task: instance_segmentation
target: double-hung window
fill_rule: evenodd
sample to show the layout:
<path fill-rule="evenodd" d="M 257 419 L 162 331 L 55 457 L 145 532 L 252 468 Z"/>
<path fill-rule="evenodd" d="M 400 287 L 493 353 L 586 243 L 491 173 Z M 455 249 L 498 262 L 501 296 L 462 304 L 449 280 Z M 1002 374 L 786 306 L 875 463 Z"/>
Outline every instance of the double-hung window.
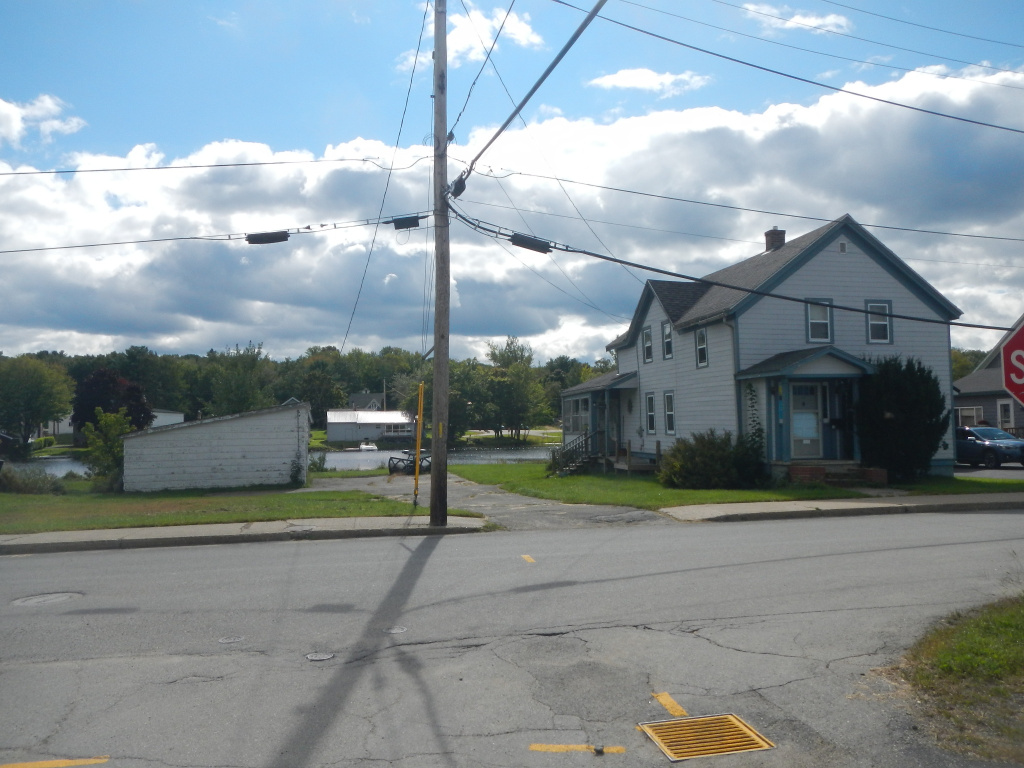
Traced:
<path fill-rule="evenodd" d="M 652 392 L 646 394 L 646 426 L 648 434 L 654 434 L 656 430 L 655 417 L 655 394 Z"/>
<path fill-rule="evenodd" d="M 672 358 L 673 354 L 672 326 L 670 322 L 666 321 L 662 323 L 662 343 L 663 359 L 668 359 Z"/>
<path fill-rule="evenodd" d="M 831 304 L 832 299 L 807 299 L 808 302 L 816 302 L 806 304 L 807 339 L 808 343 L 831 343 L 833 339 L 833 317 Z"/>
<path fill-rule="evenodd" d="M 708 345 L 707 332 L 706 328 L 700 328 L 695 331 L 694 337 L 695 341 L 696 365 L 699 368 L 708 366 Z"/>
<path fill-rule="evenodd" d="M 893 344 L 892 323 L 892 302 L 887 300 L 869 300 L 865 302 L 867 313 L 867 341 L 871 344 Z"/>
<path fill-rule="evenodd" d="M 642 330 L 642 338 L 643 360 L 645 363 L 649 363 L 653 361 L 653 348 L 652 331 L 650 327 L 647 327 Z"/>
<path fill-rule="evenodd" d="M 664 392 L 665 423 L 665 430 L 666 434 L 675 434 L 674 403 L 674 392 Z"/>

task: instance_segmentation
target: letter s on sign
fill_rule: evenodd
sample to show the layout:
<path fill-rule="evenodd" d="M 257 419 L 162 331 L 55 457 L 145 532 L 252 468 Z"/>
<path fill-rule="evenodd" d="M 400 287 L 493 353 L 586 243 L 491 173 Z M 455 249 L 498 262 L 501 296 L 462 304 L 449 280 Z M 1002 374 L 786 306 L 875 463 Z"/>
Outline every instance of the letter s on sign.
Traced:
<path fill-rule="evenodd" d="M 1009 373 L 1009 377 L 1015 384 L 1024 384 L 1024 350 L 1016 350 L 1011 353 L 1010 358 L 1011 364 L 1020 370 L 1022 374 Z"/>

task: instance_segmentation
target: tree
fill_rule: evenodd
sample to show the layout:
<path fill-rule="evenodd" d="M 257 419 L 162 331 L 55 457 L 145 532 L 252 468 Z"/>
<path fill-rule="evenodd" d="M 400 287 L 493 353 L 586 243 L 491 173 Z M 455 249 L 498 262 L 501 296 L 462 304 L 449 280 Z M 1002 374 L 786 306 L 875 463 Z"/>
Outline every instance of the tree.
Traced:
<path fill-rule="evenodd" d="M 122 408 L 113 413 L 104 412 L 101 408 L 96 408 L 94 414 L 95 422 L 86 422 L 83 429 L 88 449 L 85 458 L 85 463 L 97 478 L 97 485 L 101 490 L 118 491 L 123 490 L 124 457 L 124 447 L 122 436 L 134 431 L 126 409 Z"/>
<path fill-rule="evenodd" d="M 948 428 L 950 413 L 937 378 L 932 370 L 913 357 L 903 362 L 899 356 L 891 356 L 875 362 L 876 371 L 861 381 L 859 402 L 857 408 L 857 422 L 863 462 L 867 465 L 885 468 L 896 479 L 911 479 L 929 472 L 931 459 L 939 448 Z"/>
<path fill-rule="evenodd" d="M 508 336 L 503 347 L 488 341 L 488 350 L 487 357 L 496 368 L 509 368 L 515 364 L 520 363 L 531 366 L 533 358 L 533 351 L 529 344 L 523 343 L 516 336 Z"/>
<path fill-rule="evenodd" d="M 115 413 L 122 409 L 125 410 L 133 429 L 144 429 L 151 425 L 155 416 L 140 385 L 129 381 L 114 371 L 106 368 L 100 368 L 85 378 L 78 388 L 71 420 L 75 430 L 82 431 L 87 423 L 96 423 L 96 409 L 103 413 Z"/>
<path fill-rule="evenodd" d="M 217 416 L 234 414 L 269 407 L 275 404 L 272 388 L 275 377 L 274 364 L 262 350 L 262 343 L 256 344 L 250 341 L 246 348 L 242 349 L 237 344 L 233 350 L 229 348 L 222 354 L 210 351 L 207 356 L 212 367 L 211 378 L 211 396 L 205 415 Z"/>
<path fill-rule="evenodd" d="M 954 382 L 972 373 L 981 361 L 988 354 L 983 350 L 973 350 L 955 347 L 951 349 L 952 376 Z"/>
<path fill-rule="evenodd" d="M 61 366 L 41 361 L 27 354 L 13 358 L 0 357 L 0 428 L 21 438 L 21 446 L 26 454 L 29 439 L 41 423 L 62 418 L 68 415 L 71 411 L 74 382 Z"/>

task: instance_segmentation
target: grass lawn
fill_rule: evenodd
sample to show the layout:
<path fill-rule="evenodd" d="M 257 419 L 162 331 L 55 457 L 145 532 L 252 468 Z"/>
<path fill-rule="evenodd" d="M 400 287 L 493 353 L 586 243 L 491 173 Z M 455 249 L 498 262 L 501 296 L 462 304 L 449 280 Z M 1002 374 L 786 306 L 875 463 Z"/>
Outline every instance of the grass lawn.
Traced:
<path fill-rule="evenodd" d="M 664 488 L 653 475 L 635 475 L 629 479 L 623 475 L 574 475 L 566 477 L 546 477 L 546 466 L 541 463 L 510 463 L 481 465 L 449 465 L 451 472 L 474 482 L 499 486 L 506 490 L 520 494 L 572 503 L 607 504 L 629 506 L 653 510 L 668 507 L 701 504 L 818 499 L 858 498 L 861 494 L 851 490 L 818 485 L 797 485 L 765 490 L 712 490 L 702 491 Z"/>
<path fill-rule="evenodd" d="M 22 534 L 35 532 L 278 520 L 311 518 L 424 515 L 430 510 L 356 491 L 317 491 L 298 493 L 285 493 L 280 490 L 246 490 L 230 492 L 180 491 L 139 494 L 100 494 L 90 492 L 88 481 L 65 482 L 68 492 L 64 495 L 0 493 L 0 534 Z M 452 510 L 452 514 L 471 514 Z"/>
<path fill-rule="evenodd" d="M 897 671 L 901 679 L 910 685 L 929 729 L 944 747 L 994 760 L 1024 763 L 1024 645 L 1024 596 L 1017 596 L 965 613 L 956 613 L 944 620 L 914 645 Z"/>

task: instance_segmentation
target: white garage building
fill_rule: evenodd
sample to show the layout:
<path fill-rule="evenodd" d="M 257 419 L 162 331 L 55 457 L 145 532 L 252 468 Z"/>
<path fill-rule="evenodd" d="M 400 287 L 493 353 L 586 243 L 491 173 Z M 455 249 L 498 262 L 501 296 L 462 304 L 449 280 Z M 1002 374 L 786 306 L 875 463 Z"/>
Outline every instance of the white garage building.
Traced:
<path fill-rule="evenodd" d="M 308 403 L 297 403 L 232 415 L 168 425 L 130 433 L 124 436 L 124 489 L 128 492 L 197 488 L 239 487 L 305 483 L 308 463 L 308 446 L 310 435 L 310 412 Z"/>
<path fill-rule="evenodd" d="M 392 438 L 409 438 L 414 436 L 415 421 L 404 412 L 398 411 L 334 409 L 327 411 L 327 442 L 357 442 L 365 440 L 371 441 Z"/>

